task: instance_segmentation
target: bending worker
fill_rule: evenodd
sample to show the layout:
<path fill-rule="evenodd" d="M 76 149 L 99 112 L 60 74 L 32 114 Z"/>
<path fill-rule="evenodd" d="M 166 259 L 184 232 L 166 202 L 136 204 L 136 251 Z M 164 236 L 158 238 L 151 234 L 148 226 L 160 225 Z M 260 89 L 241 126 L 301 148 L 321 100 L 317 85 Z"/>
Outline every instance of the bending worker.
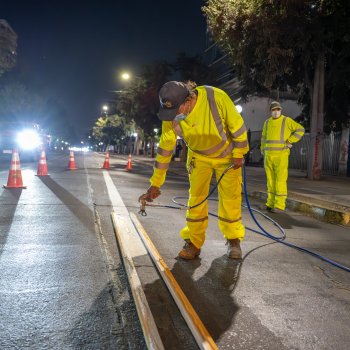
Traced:
<path fill-rule="evenodd" d="M 159 117 L 162 121 L 162 131 L 154 167 L 154 173 L 150 180 L 151 185 L 148 190 L 139 200 L 151 201 L 160 195 L 160 188 L 164 182 L 176 141 L 178 135 L 183 139 L 188 147 L 187 167 L 190 184 L 188 206 L 194 206 L 204 200 L 208 194 L 213 171 L 218 179 L 229 166 L 234 165 L 223 177 L 218 186 L 219 199 L 218 218 L 218 225 L 228 245 L 227 256 L 239 260 L 242 256 L 240 242 L 244 236 L 244 227 L 241 221 L 241 193 L 243 156 L 248 150 L 247 134 L 243 119 L 226 93 L 218 88 L 207 86 L 198 86 L 191 82 L 186 83 L 171 81 L 163 85 L 159 92 L 160 104 Z M 193 259 L 200 254 L 200 250 L 205 240 L 205 236 L 208 223 L 208 200 L 196 207 L 186 211 L 186 225 L 179 233 L 186 243 L 179 253 L 179 257 L 189 260 Z"/>
<path fill-rule="evenodd" d="M 267 180 L 267 190 L 268 194 L 267 198 L 266 207 L 268 211 L 277 213 L 284 211 L 286 206 L 287 192 L 288 164 L 290 149 L 293 143 L 298 142 L 303 136 L 305 131 L 302 125 L 296 122 L 291 118 L 281 114 L 282 108 L 279 102 L 273 101 L 270 106 L 271 117 L 266 120 L 263 127 L 261 142 L 261 150 L 264 156 L 264 164 Z"/>

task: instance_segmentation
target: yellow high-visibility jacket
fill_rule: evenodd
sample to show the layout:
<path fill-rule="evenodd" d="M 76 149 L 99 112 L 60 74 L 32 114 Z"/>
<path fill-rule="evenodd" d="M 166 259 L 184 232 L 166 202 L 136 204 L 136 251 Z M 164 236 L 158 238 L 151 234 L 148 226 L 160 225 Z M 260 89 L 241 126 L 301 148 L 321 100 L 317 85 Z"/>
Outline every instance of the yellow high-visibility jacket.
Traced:
<path fill-rule="evenodd" d="M 162 132 L 156 156 L 153 175 L 150 180 L 152 185 L 159 187 L 164 183 L 166 174 L 176 142 L 177 136 L 183 138 L 190 150 L 195 155 L 213 158 L 241 158 L 249 151 L 246 128 L 243 120 L 229 96 L 223 91 L 217 88 L 208 86 L 201 86 L 196 88 L 198 94 L 197 101 L 194 108 L 188 116 L 183 121 L 163 121 L 162 126 Z"/>
<path fill-rule="evenodd" d="M 264 124 L 262 132 L 261 145 L 261 151 L 265 153 L 266 152 L 279 152 L 288 149 L 287 142 L 291 144 L 298 142 L 301 139 L 305 132 L 305 130 L 303 126 L 296 122 L 292 118 L 282 115 L 278 119 L 274 119 L 271 117 L 266 120 Z"/>

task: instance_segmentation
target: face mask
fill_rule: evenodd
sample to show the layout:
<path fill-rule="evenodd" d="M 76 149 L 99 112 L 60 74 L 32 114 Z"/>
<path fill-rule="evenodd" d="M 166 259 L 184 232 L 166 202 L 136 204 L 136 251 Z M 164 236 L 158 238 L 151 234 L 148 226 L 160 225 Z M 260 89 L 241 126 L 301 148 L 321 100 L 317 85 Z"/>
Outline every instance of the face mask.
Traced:
<path fill-rule="evenodd" d="M 179 113 L 181 114 L 175 115 L 177 116 L 173 119 L 178 122 L 183 120 L 188 116 L 183 113 Z"/>
<path fill-rule="evenodd" d="M 271 112 L 272 118 L 276 119 L 280 117 L 281 115 L 281 111 L 277 110 L 275 110 Z"/>

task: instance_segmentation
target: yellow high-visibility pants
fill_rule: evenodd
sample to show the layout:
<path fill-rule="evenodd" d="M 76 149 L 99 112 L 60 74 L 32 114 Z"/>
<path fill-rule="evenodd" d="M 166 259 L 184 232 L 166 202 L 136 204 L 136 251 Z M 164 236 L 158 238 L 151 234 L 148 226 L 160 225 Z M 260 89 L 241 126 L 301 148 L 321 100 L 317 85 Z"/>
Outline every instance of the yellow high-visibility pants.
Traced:
<path fill-rule="evenodd" d="M 241 241 L 244 237 L 245 231 L 241 219 L 242 183 L 242 169 L 229 169 L 220 181 L 218 188 L 218 196 L 219 200 L 218 207 L 218 226 L 225 239 L 232 239 L 239 238 Z M 214 171 L 217 181 L 224 171 L 231 163 L 231 159 L 213 159 L 200 157 L 189 157 L 187 164 L 190 185 L 189 194 L 188 206 L 192 206 L 198 204 L 208 195 L 211 179 Z M 187 210 L 186 215 L 186 225 L 179 233 L 184 240 L 189 239 L 198 249 L 204 244 L 207 226 L 208 226 L 208 201 L 206 201 L 194 209 Z"/>
<path fill-rule="evenodd" d="M 268 194 L 267 198 L 266 205 L 271 208 L 276 208 L 284 210 L 286 206 L 287 192 L 288 166 L 289 156 L 289 150 L 285 150 L 281 151 L 265 152 L 264 164 L 267 180 L 267 190 Z"/>

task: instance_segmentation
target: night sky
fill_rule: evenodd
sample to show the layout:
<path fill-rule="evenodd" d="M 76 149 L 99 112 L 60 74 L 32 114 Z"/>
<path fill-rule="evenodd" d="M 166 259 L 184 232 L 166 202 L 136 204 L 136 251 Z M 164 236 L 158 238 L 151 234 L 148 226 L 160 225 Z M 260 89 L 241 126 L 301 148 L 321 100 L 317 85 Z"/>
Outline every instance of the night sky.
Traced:
<path fill-rule="evenodd" d="M 205 45 L 206 22 L 201 11 L 204 0 L 150 1 L 99 1 L 61 0 L 19 1 L 0 1 L 0 18 L 7 20 L 18 36 L 18 60 L 16 70 L 6 74 L 8 78 L 20 71 L 21 79 L 28 89 L 46 98 L 53 98 L 66 110 L 79 137 L 83 136 L 97 118 L 105 101 L 112 97 L 109 91 L 121 89 L 123 86 L 119 79 L 119 72 L 126 70 L 137 73 L 141 66 L 158 60 L 175 61 L 177 52 L 185 52 L 191 56 L 204 51 Z"/>

